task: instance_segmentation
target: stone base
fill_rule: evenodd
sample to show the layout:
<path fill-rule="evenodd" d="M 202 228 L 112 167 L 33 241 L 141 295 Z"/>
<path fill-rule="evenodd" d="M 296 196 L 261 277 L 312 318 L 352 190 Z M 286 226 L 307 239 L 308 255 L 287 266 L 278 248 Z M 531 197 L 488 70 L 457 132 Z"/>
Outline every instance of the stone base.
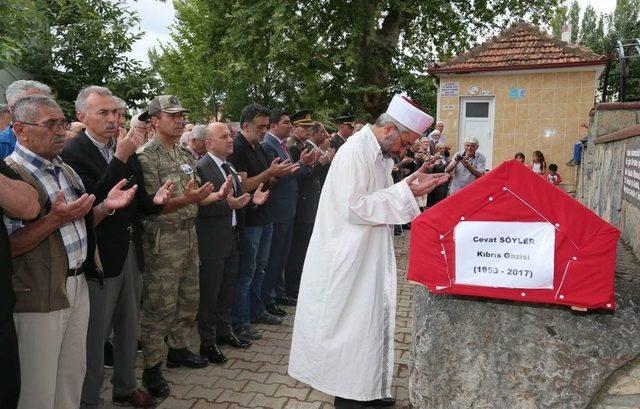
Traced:
<path fill-rule="evenodd" d="M 640 353 L 640 277 L 634 274 L 618 274 L 616 285 L 617 312 L 613 313 L 594 311 L 583 313 L 572 312 L 569 308 L 491 300 L 469 297 L 430 294 L 424 287 L 416 287 L 414 294 L 414 321 L 410 368 L 409 390 L 411 403 L 416 407 L 434 409 L 524 409 L 555 408 L 559 409 L 586 408 L 604 393 L 600 390 L 614 372 L 636 358 Z"/>

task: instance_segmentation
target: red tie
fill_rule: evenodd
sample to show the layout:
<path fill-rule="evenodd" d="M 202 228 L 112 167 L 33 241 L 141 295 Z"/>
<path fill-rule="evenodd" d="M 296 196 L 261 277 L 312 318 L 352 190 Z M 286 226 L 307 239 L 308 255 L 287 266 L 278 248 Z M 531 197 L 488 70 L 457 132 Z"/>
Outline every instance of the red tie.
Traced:
<path fill-rule="evenodd" d="M 285 153 L 287 157 L 287 159 L 291 160 L 291 156 L 288 150 L 288 149 L 284 143 L 285 142 L 280 141 L 280 144 Z"/>

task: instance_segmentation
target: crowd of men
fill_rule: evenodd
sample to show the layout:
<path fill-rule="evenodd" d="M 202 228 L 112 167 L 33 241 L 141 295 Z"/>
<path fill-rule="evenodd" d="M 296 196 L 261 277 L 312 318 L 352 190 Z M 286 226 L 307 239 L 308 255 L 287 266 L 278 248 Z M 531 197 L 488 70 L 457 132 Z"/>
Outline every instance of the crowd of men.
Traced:
<path fill-rule="evenodd" d="M 237 130 L 232 124 L 217 122 L 185 127 L 187 111 L 173 95 L 158 96 L 126 127 L 126 104 L 105 87 L 89 86 L 78 92 L 75 108 L 78 122 L 68 123 L 48 86 L 34 81 L 16 81 L 7 88 L 6 95 L 11 121 L 0 133 L 0 208 L 5 223 L 0 223 L 1 322 L 2 340 L 0 351 L 2 358 L 0 408 L 100 408 L 106 340 L 113 347 L 113 402 L 138 407 L 154 407 L 154 398 L 168 396 L 170 390 L 161 366 L 198 368 L 227 361 L 221 346 L 248 348 L 263 336 L 254 324 L 280 325 L 287 313 L 281 306 L 295 306 L 307 249 L 313 231 L 322 189 L 335 153 L 362 124 L 355 124 L 351 116 L 337 118 L 338 129 L 333 138 L 308 109 L 293 114 L 252 104 L 243 109 Z M 395 172 L 404 175 L 426 167 L 454 173 L 452 188 L 482 175 L 484 168 L 476 139 L 465 141 L 465 150 L 450 159 L 440 129 L 398 153 Z M 138 386 L 134 370 L 139 343 L 144 357 L 143 390 Z M 187 349 L 195 321 L 200 338 L 199 352 Z"/>

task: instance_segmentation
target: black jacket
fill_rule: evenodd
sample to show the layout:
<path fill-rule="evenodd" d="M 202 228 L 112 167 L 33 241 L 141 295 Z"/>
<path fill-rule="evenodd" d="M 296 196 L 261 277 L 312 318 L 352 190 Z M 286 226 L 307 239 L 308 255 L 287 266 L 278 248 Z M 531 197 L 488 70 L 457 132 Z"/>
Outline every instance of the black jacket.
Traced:
<path fill-rule="evenodd" d="M 96 228 L 97 245 L 105 278 L 115 277 L 120 274 L 126 260 L 131 234 L 133 237 L 137 254 L 137 263 L 141 272 L 144 268 L 144 262 L 141 237 L 142 229 L 138 212 L 146 214 L 157 214 L 162 210 L 162 206 L 153 205 L 153 198 L 145 191 L 141 168 L 136 155 L 134 153 L 125 164 L 115 157 L 108 164 L 84 131 L 73 139 L 67 142 L 61 155 L 63 161 L 74 169 L 82 180 L 87 192 L 96 196 L 95 204 L 102 202 L 106 197 L 109 191 L 122 179 L 127 179 L 138 186 L 135 198 L 127 208 L 118 210 L 111 216 L 107 216 Z"/>
<path fill-rule="evenodd" d="M 330 165 L 330 163 L 323 165 L 316 161 L 310 173 L 298 180 L 298 194 L 295 221 L 296 224 L 314 224 L 321 193 Z M 289 149 L 293 157 L 299 158 L 301 152 L 299 147 L 294 146 Z M 310 151 L 315 147 L 310 143 L 305 141 L 305 148 Z"/>

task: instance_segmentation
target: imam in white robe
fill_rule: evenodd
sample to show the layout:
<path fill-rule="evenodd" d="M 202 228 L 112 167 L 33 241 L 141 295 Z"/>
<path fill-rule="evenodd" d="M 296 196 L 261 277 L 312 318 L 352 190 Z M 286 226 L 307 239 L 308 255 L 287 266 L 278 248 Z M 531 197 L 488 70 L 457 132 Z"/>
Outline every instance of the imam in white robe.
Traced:
<path fill-rule="evenodd" d="M 394 356 L 394 339 L 396 296 L 396 263 L 393 245 L 393 224 L 407 224 L 421 212 L 405 180 L 393 185 L 391 173 L 394 161 L 383 157 L 380 146 L 368 124 L 348 139 L 338 152 L 332 163 L 321 195 L 314 228 L 304 264 L 297 304 L 288 373 L 293 377 L 326 394 L 362 401 L 391 397 Z"/>

